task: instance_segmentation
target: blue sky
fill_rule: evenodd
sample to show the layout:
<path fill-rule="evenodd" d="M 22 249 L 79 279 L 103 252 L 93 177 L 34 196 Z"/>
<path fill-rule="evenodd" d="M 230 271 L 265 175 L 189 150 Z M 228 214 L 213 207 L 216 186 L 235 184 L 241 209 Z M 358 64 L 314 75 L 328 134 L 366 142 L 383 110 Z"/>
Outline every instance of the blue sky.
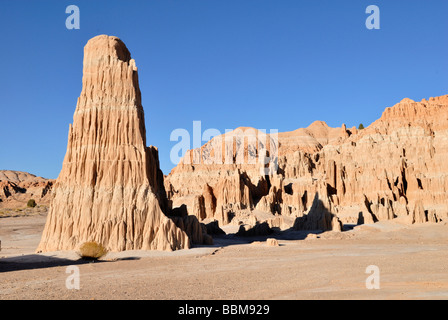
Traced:
<path fill-rule="evenodd" d="M 222 132 L 242 126 L 288 131 L 307 126 L 315 120 L 322 120 L 334 127 L 345 123 L 349 128 L 363 122 L 366 126 L 381 116 L 383 110 L 406 97 L 416 100 L 448 94 L 448 42 L 446 38 L 448 27 L 448 0 L 368 0 L 214 0 L 78 1 L 48 0 L 36 1 L 2 0 L 0 8 L 1 49 L 0 54 L 0 169 L 25 171 L 48 178 L 57 178 L 66 150 L 68 130 L 81 89 L 83 47 L 89 39 L 99 34 L 115 35 L 124 40 L 139 69 L 140 85 L 146 118 L 147 144 L 159 147 L 161 167 L 166 175 L 171 169 L 170 150 L 177 143 L 170 141 L 170 133 L 177 128 L 184 128 L 192 132 L 193 121 L 202 120 L 202 129 L 215 128 Z M 365 26 L 367 6 L 372 4 L 380 8 L 381 30 L 368 30 Z M 70 30 L 65 28 L 66 7 L 73 4 L 80 8 L 80 30 Z"/>

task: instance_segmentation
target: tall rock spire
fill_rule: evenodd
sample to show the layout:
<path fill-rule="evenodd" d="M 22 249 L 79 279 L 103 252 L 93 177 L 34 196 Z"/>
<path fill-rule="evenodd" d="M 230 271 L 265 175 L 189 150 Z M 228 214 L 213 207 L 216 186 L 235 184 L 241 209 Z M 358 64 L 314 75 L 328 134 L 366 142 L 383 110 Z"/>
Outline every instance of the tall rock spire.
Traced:
<path fill-rule="evenodd" d="M 68 145 L 61 172 L 54 187 L 53 198 L 38 251 L 73 250 L 86 241 L 97 241 L 113 251 L 144 249 L 175 250 L 189 247 L 190 243 L 188 236 L 180 229 L 161 210 L 160 183 L 157 178 L 158 165 L 157 150 L 152 147 L 146 147 L 146 132 L 136 65 L 124 43 L 116 37 L 101 35 L 88 41 L 84 49 L 84 60 L 82 90 L 74 115 L 73 124 L 69 128 Z"/>

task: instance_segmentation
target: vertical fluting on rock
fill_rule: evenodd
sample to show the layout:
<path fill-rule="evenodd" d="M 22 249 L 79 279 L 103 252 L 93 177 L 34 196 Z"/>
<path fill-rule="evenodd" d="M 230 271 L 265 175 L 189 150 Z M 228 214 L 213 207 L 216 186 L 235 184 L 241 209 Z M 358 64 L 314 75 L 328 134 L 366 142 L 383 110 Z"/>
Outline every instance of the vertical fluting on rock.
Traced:
<path fill-rule="evenodd" d="M 215 217 L 221 224 L 234 223 L 247 223 L 249 215 L 269 217 L 269 213 L 274 218 L 298 218 L 295 228 L 316 228 L 341 230 L 340 222 L 348 225 L 362 223 L 370 224 L 378 221 L 396 219 L 413 223 L 444 222 L 448 220 L 448 204 L 446 195 L 448 188 L 447 144 L 448 126 L 448 95 L 417 101 L 405 99 L 384 111 L 382 117 L 361 131 L 354 128 L 331 128 L 323 121 L 316 121 L 308 127 L 285 133 L 278 133 L 278 170 L 268 175 L 261 174 L 258 166 L 247 162 L 213 163 L 211 150 L 215 150 L 225 138 L 215 137 L 200 148 L 189 151 L 186 156 L 187 160 L 201 154 L 202 160 L 196 163 L 181 161 L 165 180 L 165 188 L 170 190 L 169 199 L 174 208 L 186 203 L 188 213 L 196 215 L 200 220 L 204 210 L 188 203 L 191 199 L 211 194 L 216 198 Z M 233 159 L 247 159 L 237 153 L 262 154 L 261 149 L 254 139 L 247 139 L 253 143 L 244 148 L 234 148 Z M 231 136 L 244 138 L 257 131 L 244 129 L 243 134 L 230 133 Z M 321 203 L 312 200 L 315 194 L 319 195 L 318 199 Z M 325 212 L 337 216 L 330 218 Z M 210 219 L 211 215 L 205 214 L 206 219 Z"/>
<path fill-rule="evenodd" d="M 124 43 L 116 37 L 102 35 L 89 40 L 84 49 L 84 56 L 82 89 L 74 115 L 73 124 L 69 126 L 68 144 L 63 166 L 54 188 L 54 195 L 40 245 L 37 251 L 73 250 L 86 241 L 96 241 L 113 251 L 144 249 L 174 250 L 189 247 L 190 243 L 187 235 L 165 216 L 161 209 L 162 197 L 159 193 L 161 186 L 157 150 L 151 147 L 147 149 L 144 116 L 138 80 L 137 67 Z"/>

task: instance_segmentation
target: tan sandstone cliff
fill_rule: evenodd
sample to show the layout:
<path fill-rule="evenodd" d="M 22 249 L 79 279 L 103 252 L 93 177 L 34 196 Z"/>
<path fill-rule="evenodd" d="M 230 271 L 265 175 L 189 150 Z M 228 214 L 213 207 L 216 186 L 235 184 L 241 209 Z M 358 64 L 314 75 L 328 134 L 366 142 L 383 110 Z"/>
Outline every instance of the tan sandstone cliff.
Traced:
<path fill-rule="evenodd" d="M 101 35 L 88 41 L 84 49 L 82 91 L 78 99 L 73 121 L 69 128 L 67 149 L 62 168 L 53 190 L 53 199 L 51 203 L 47 220 L 38 251 L 72 250 L 77 248 L 86 241 L 96 241 L 102 244 L 109 250 L 116 251 L 142 249 L 172 250 L 189 248 L 191 244 L 189 236 L 169 218 L 161 211 L 166 205 L 165 192 L 163 188 L 163 176 L 159 168 L 157 148 L 146 146 L 146 137 L 144 115 L 138 81 L 137 67 L 124 43 L 116 37 Z M 202 232 L 196 224 L 195 233 L 200 239 Z"/>
<path fill-rule="evenodd" d="M 49 205 L 51 198 L 51 192 L 54 180 L 36 176 L 30 173 L 10 170 L 0 170 L 0 208 L 22 208 L 26 206 L 27 202 L 31 199 L 35 200 L 38 205 Z"/>
<path fill-rule="evenodd" d="M 213 139 L 199 149 L 190 151 L 164 181 L 170 203 L 174 208 L 180 204 L 186 204 L 189 214 L 195 214 L 200 220 L 217 219 L 221 224 L 234 223 L 244 223 L 255 226 L 264 221 L 273 227 L 278 227 L 311 230 L 342 230 L 342 224 L 372 223 L 376 221 L 399 218 L 410 223 L 437 222 L 447 219 L 448 166 L 446 165 L 448 132 L 448 95 L 419 102 L 406 99 L 394 106 L 385 110 L 381 118 L 364 130 L 342 128 L 330 128 L 323 122 L 318 121 L 306 128 L 286 133 L 279 133 L 276 157 L 278 167 L 267 174 L 260 174 L 260 161 L 253 164 L 236 162 L 224 164 L 210 161 L 212 147 L 224 144 L 223 150 L 233 150 L 233 159 L 264 155 L 267 147 L 257 142 L 257 129 L 227 134 L 234 137 L 226 140 L 225 135 Z M 190 161 L 199 155 L 203 155 L 201 161 Z"/>

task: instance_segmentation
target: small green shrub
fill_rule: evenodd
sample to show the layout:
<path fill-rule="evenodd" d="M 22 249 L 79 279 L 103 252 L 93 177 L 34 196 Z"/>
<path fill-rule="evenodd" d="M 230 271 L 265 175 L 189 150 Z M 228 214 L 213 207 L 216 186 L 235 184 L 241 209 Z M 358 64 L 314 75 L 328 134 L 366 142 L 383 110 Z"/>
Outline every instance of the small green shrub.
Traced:
<path fill-rule="evenodd" d="M 363 130 L 364 129 L 364 125 L 362 123 L 360 124 L 359 124 L 358 128 L 359 130 Z"/>
<path fill-rule="evenodd" d="M 107 250 L 104 246 L 94 241 L 90 241 L 92 242 L 86 242 L 84 243 L 80 246 L 78 254 L 79 254 L 81 258 L 89 260 L 97 260 L 106 255 L 108 251 Z"/>
<path fill-rule="evenodd" d="M 37 204 L 36 203 L 34 199 L 30 199 L 29 201 L 28 199 L 27 206 L 27 207 L 31 207 L 32 208 L 36 207 Z"/>

